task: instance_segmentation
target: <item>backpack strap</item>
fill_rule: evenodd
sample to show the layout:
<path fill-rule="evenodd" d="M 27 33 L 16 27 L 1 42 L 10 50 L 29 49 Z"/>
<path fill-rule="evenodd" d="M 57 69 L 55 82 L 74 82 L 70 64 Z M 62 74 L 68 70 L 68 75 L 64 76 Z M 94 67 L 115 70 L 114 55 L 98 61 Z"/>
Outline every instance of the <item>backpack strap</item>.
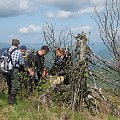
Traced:
<path fill-rule="evenodd" d="M 11 58 L 12 53 L 18 49 L 19 48 L 14 48 L 13 50 L 8 53 L 10 53 L 10 59 L 12 64 L 13 64 L 12 57 Z M 9 49 L 7 50 L 9 51 Z M 16 62 L 16 64 L 17 64 L 17 63 Z"/>
<path fill-rule="evenodd" d="M 35 50 L 34 53 L 33 53 L 31 61 L 33 66 L 35 67 L 35 59 L 37 54 Z"/>
<path fill-rule="evenodd" d="M 10 50 L 10 55 L 15 51 L 19 48 L 14 48 L 11 52 Z"/>

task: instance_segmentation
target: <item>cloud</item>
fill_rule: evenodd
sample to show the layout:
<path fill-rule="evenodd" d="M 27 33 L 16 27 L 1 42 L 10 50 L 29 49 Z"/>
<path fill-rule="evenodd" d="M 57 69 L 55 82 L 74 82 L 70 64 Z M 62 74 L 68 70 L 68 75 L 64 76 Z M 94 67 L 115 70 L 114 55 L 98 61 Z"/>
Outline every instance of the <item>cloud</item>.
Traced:
<path fill-rule="evenodd" d="M 36 33 L 40 33 L 42 31 L 43 27 L 42 26 L 38 26 L 33 24 L 29 25 L 27 27 L 23 27 L 19 29 L 19 32 L 23 34 Z"/>
<path fill-rule="evenodd" d="M 66 19 L 67 18 L 81 16 L 79 15 L 84 14 L 93 13 L 94 12 L 94 8 L 93 7 L 89 7 L 91 8 L 88 8 L 80 10 L 74 12 L 62 11 L 62 10 L 55 12 L 57 13 L 53 12 L 50 12 L 46 13 L 46 17 L 49 18 L 55 18 Z M 99 9 L 99 11 L 100 11 L 100 10 Z"/>
<path fill-rule="evenodd" d="M 92 29 L 91 26 L 85 26 L 81 27 L 75 27 L 71 28 L 72 33 L 73 32 L 76 32 L 81 33 L 82 32 L 89 33 L 91 30 Z"/>
<path fill-rule="evenodd" d="M 74 13 L 66 11 L 64 11 L 60 10 L 60 11 L 55 12 L 57 13 L 51 12 L 46 13 L 46 17 L 49 18 L 57 18 L 64 19 L 68 18 L 75 15 L 74 14 Z"/>
<path fill-rule="evenodd" d="M 31 13 L 37 10 L 38 6 L 38 5 L 33 2 L 31 1 L 33 0 L 0 0 L 0 17 L 5 17 L 18 16 L 18 15 Z"/>
<path fill-rule="evenodd" d="M 97 6 L 98 5 L 99 6 L 103 6 L 105 4 L 106 0 L 91 0 L 91 3 Z M 110 3 L 110 0 L 109 1 Z"/>
<path fill-rule="evenodd" d="M 45 0 L 47 1 L 43 0 L 45 1 L 41 0 L 37 0 L 41 3 L 41 1 L 43 1 L 42 4 L 56 6 L 54 7 L 61 9 L 59 10 L 68 11 L 77 11 L 78 9 L 83 7 L 86 3 L 90 3 L 90 0 L 63 0 L 65 1 L 59 0 Z"/>
<path fill-rule="evenodd" d="M 84 14 L 89 14 L 94 13 L 95 8 L 98 12 L 102 12 L 104 10 L 104 6 L 105 5 L 101 4 L 105 2 L 101 2 L 99 7 L 98 3 L 99 5 L 99 2 L 94 2 L 96 1 L 92 0 L 92 2 L 90 2 L 95 4 L 89 7 L 84 8 L 80 8 L 76 11 L 71 11 L 59 10 L 54 12 L 50 12 L 46 13 L 46 17 L 49 18 L 57 18 L 64 19 L 72 17 L 76 17 L 81 15 Z"/>
<path fill-rule="evenodd" d="M 80 15 L 80 13 L 85 13 L 92 12 L 92 8 L 96 7 L 95 6 L 99 7 L 99 9 L 104 6 L 105 0 L 63 0 L 65 1 L 59 0 L 0 0 L 0 17 L 6 17 L 15 16 L 23 14 L 27 14 L 35 12 L 39 10 L 44 6 L 49 9 L 50 7 L 50 9 L 55 8 L 59 11 L 57 17 L 60 18 L 67 18 L 76 14 L 77 12 L 77 15 Z M 53 14 L 53 13 L 48 12 L 47 15 L 50 18 L 54 17 L 54 16 L 56 13 Z"/>
<path fill-rule="evenodd" d="M 15 0 L 8 0 L 4 1 L 6 0 L 1 0 L 0 3 L 0 16 L 3 17 L 9 16 L 13 16 L 19 13 L 19 9 L 18 11 L 19 5 L 19 1 L 17 0 L 13 1 Z"/>
<path fill-rule="evenodd" d="M 46 12 L 46 16 L 49 18 L 54 18 L 55 16 L 56 15 L 52 12 L 48 12 L 47 14 Z"/>
<path fill-rule="evenodd" d="M 67 18 L 72 16 L 72 12 L 63 11 L 59 11 L 57 15 L 58 18 Z"/>
<path fill-rule="evenodd" d="M 82 14 L 93 13 L 94 11 L 94 7 L 89 7 L 78 11 L 78 14 Z"/>
<path fill-rule="evenodd" d="M 7 37 L 10 39 L 16 38 L 14 34 L 12 34 Z"/>

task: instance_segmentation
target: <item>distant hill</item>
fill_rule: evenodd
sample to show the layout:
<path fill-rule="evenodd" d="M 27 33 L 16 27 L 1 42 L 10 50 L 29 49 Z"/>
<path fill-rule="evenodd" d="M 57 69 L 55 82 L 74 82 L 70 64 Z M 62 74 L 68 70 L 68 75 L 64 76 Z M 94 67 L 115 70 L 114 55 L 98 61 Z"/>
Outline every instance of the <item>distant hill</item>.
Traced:
<path fill-rule="evenodd" d="M 106 59 L 111 59 L 112 57 L 112 55 L 111 55 L 109 50 L 108 49 L 105 49 L 101 50 L 95 53 L 98 54 L 101 58 Z"/>
<path fill-rule="evenodd" d="M 105 45 L 101 42 L 90 42 L 90 44 L 89 44 L 92 49 L 96 52 L 98 52 L 98 51 L 106 49 Z M 25 45 L 29 48 L 27 49 L 33 49 L 37 50 L 41 48 L 42 44 L 40 43 L 21 43 L 21 45 Z M 11 43 L 8 43 L 0 42 L 0 49 L 5 48 L 7 48 L 11 46 Z"/>
<path fill-rule="evenodd" d="M 102 50 L 105 50 L 106 48 L 106 46 L 102 43 L 104 42 L 90 42 L 90 44 L 89 44 L 92 50 L 96 52 L 98 52 Z"/>
<path fill-rule="evenodd" d="M 107 48 L 104 44 L 103 42 L 90 42 L 90 46 L 92 50 L 102 58 L 105 59 L 111 59 L 112 57 L 109 50 Z"/>
<path fill-rule="evenodd" d="M 26 45 L 28 49 L 33 49 L 37 50 L 41 48 L 43 46 L 39 43 L 24 43 L 24 45 Z M 22 42 L 21 45 L 23 45 Z"/>
<path fill-rule="evenodd" d="M 101 42 L 90 42 L 90 44 L 89 44 L 92 49 L 96 54 L 100 55 L 103 59 L 107 59 L 111 58 L 111 56 L 109 52 L 106 48 L 104 44 Z M 21 43 L 21 45 L 26 45 L 28 49 L 33 49 L 37 50 L 41 48 L 42 45 L 39 43 Z M 0 55 L 3 53 L 6 48 L 10 47 L 10 43 L 8 43 L 0 42 Z"/>
<path fill-rule="evenodd" d="M 8 43 L 0 42 L 0 49 L 6 48 L 10 47 L 10 43 Z"/>
<path fill-rule="evenodd" d="M 4 49 L 0 49 L 0 56 L 4 53 L 7 48 L 2 48 Z"/>

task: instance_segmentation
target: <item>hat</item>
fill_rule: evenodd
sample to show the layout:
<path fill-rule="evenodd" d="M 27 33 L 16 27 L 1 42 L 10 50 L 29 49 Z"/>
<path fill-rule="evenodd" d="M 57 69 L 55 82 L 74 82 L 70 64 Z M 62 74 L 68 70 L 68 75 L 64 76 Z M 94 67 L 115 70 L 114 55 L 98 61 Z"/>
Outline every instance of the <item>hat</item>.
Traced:
<path fill-rule="evenodd" d="M 27 47 L 24 45 L 23 44 L 20 48 L 20 49 L 25 50 L 27 50 Z"/>

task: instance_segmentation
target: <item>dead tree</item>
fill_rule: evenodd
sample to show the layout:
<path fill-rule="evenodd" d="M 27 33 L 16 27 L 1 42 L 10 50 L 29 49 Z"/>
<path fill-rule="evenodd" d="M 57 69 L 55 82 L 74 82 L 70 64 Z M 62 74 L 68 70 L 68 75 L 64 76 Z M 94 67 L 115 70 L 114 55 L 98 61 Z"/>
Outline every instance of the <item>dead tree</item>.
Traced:
<path fill-rule="evenodd" d="M 51 49 L 51 51 L 53 51 L 54 52 L 56 48 L 61 47 L 65 47 L 63 48 L 69 47 L 70 49 L 72 62 L 73 61 L 75 62 L 70 66 L 68 71 L 65 72 L 68 74 L 69 74 L 71 80 L 70 81 L 72 97 L 71 100 L 71 105 L 72 109 L 77 110 L 82 110 L 83 100 L 84 100 L 86 96 L 87 86 L 86 80 L 87 64 L 86 60 L 87 52 L 87 39 L 85 33 L 79 34 L 75 37 L 70 33 L 65 31 L 61 31 L 60 33 L 56 35 L 55 27 L 54 26 L 46 25 L 48 26 L 44 26 L 43 32 L 44 36 L 44 39 Z M 76 48 L 80 49 L 80 53 L 78 49 L 75 53 L 75 45 L 76 43 Z M 65 33 L 69 33 L 70 34 L 65 34 Z M 77 43 L 76 41 L 77 39 Z M 77 59 L 76 57 L 77 55 Z"/>
<path fill-rule="evenodd" d="M 57 31 L 55 26 L 51 24 L 52 25 L 46 24 L 43 28 L 44 41 L 46 42 L 51 50 L 51 51 L 55 51 L 55 49 L 61 47 L 66 48 L 68 45 L 68 41 L 69 43 L 68 39 L 70 35 L 67 33 L 67 28 L 63 30 L 59 31 Z"/>
<path fill-rule="evenodd" d="M 120 66 L 120 38 L 119 36 L 120 32 L 119 34 L 120 24 L 120 7 L 119 0 L 113 0 L 109 1 L 110 2 L 112 3 L 110 4 L 108 4 L 108 1 L 109 0 L 106 0 L 105 11 L 101 14 L 98 13 L 96 9 L 95 12 L 97 16 L 98 17 L 94 19 L 98 26 L 100 34 L 100 38 L 101 38 L 105 46 L 107 47 L 111 54 L 113 58 L 113 64 L 109 64 L 108 62 L 108 65 L 106 60 L 106 64 L 112 68 L 120 74 L 120 68 L 119 70 Z"/>
<path fill-rule="evenodd" d="M 73 97 L 72 104 L 72 110 L 82 110 L 83 102 L 86 96 L 87 90 L 87 83 L 86 79 L 87 80 L 86 76 L 87 66 L 86 55 L 87 57 L 87 39 L 85 34 L 83 33 L 81 34 L 79 34 L 75 37 L 77 41 L 76 43 L 76 47 L 80 49 L 80 51 L 79 51 L 77 57 L 78 55 L 78 60 L 76 62 L 73 66 L 73 68 L 76 68 L 72 70 L 73 75 L 72 73 L 72 78 L 74 82 L 74 89 L 75 89 L 72 95 L 73 96 L 72 99 Z M 76 50 L 76 54 L 77 52 L 78 50 Z"/>
<path fill-rule="evenodd" d="M 112 70 L 113 72 L 112 71 L 113 76 L 118 76 L 114 81 L 114 83 L 119 84 L 120 84 L 120 36 L 119 38 L 120 31 L 119 33 L 120 25 L 120 1 L 118 0 L 109 0 L 111 1 L 106 0 L 105 8 L 104 12 L 100 14 L 100 12 L 99 14 L 95 8 L 95 11 L 97 18 L 94 19 L 94 20 L 97 24 L 99 29 L 100 37 L 102 40 L 104 44 L 107 48 L 111 54 L 112 56 L 112 61 L 107 61 L 102 59 L 96 55 L 96 58 L 103 64 L 108 68 L 107 71 L 109 68 L 109 72 L 110 74 Z M 115 94 L 120 97 L 120 88 L 116 86 L 115 89 L 116 89 L 116 93 Z"/>
<path fill-rule="evenodd" d="M 70 36 L 69 38 L 67 35 L 67 40 L 71 37 L 70 41 L 71 45 L 70 47 L 71 55 L 71 59 L 72 63 L 69 67 L 69 70 L 65 72 L 70 75 L 70 88 L 67 92 L 69 96 L 65 97 L 68 98 L 69 98 L 69 100 L 68 104 L 71 103 L 70 106 L 74 112 L 75 110 L 79 111 L 82 111 L 84 106 L 88 106 L 86 107 L 96 114 L 100 113 L 99 112 L 99 104 L 96 103 L 103 103 L 108 106 L 109 109 L 113 108 L 114 110 L 118 112 L 115 114 L 119 114 L 119 106 L 118 106 L 109 100 L 109 96 L 101 92 L 100 88 L 97 85 L 96 81 L 101 84 L 101 82 L 108 84 L 110 84 L 114 86 L 118 86 L 116 82 L 117 82 L 118 76 L 113 72 L 116 68 L 114 64 L 114 68 L 108 61 L 103 60 L 97 55 L 93 52 L 87 44 L 87 41 L 86 34 L 83 33 L 79 34 L 75 37 L 74 36 L 69 34 Z M 66 37 L 61 37 L 59 41 L 57 41 L 56 37 L 50 37 L 49 35 L 53 36 L 56 34 L 52 32 L 56 30 L 53 30 L 47 26 L 47 29 L 50 30 L 48 34 L 44 27 L 44 35 L 46 43 L 51 46 L 51 50 L 56 50 L 54 49 L 58 47 L 57 45 L 60 45 L 62 47 L 64 42 L 60 42 L 61 41 L 64 41 Z M 115 75 L 113 76 L 117 79 L 111 81 L 108 79 L 112 76 L 108 77 L 107 75 L 107 71 L 111 73 L 110 75 Z M 93 65 L 98 68 L 99 68 L 99 70 L 92 68 Z M 107 66 L 107 68 L 102 66 L 101 67 L 101 63 L 105 65 L 103 66 Z M 53 43 L 53 42 L 57 44 L 56 45 L 55 47 Z M 66 89 L 68 88 L 66 87 L 65 87 Z M 59 38 L 61 35 L 58 37 Z M 109 70 L 114 70 L 112 71 Z M 99 64 L 100 62 L 100 66 Z"/>

